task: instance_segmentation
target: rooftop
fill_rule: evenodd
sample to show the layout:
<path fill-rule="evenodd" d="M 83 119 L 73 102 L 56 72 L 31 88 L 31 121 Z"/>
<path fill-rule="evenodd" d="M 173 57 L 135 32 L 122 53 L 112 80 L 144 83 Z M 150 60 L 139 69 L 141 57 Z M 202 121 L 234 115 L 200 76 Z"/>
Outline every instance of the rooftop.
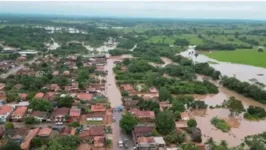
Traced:
<path fill-rule="evenodd" d="M 132 109 L 131 112 L 133 114 L 140 118 L 148 118 L 146 117 L 153 119 L 155 118 L 155 113 L 152 111 L 142 110 L 136 109 Z"/>
<path fill-rule="evenodd" d="M 103 105 L 105 104 L 97 103 L 96 105 L 92 105 L 91 107 L 91 111 L 96 112 L 105 112 L 106 110 L 105 106 Z"/>
<path fill-rule="evenodd" d="M 59 116 L 64 116 L 69 114 L 70 109 L 68 108 L 62 107 L 64 108 L 60 108 L 54 109 L 54 110 L 50 118 L 52 118 L 52 119 L 56 116 L 61 115 Z"/>
<path fill-rule="evenodd" d="M 91 100 L 93 96 L 92 94 L 84 93 L 79 93 L 77 96 L 78 99 L 81 100 Z"/>
<path fill-rule="evenodd" d="M 21 107 L 17 107 L 16 109 L 12 114 L 12 116 L 21 116 L 25 115 L 26 111 L 27 111 L 27 107 L 23 106 Z"/>
<path fill-rule="evenodd" d="M 38 93 L 33 97 L 37 99 L 42 99 L 44 97 L 44 93 L 40 92 Z"/>
<path fill-rule="evenodd" d="M 79 107 L 73 106 L 72 106 L 70 110 L 70 111 L 69 115 L 73 117 L 79 117 L 81 114 L 81 109 L 77 108 Z"/>
<path fill-rule="evenodd" d="M 13 109 L 13 107 L 6 105 L 2 105 L 4 106 L 0 106 L 0 115 L 6 115 L 7 113 L 12 111 Z"/>
<path fill-rule="evenodd" d="M 120 85 L 122 86 L 124 90 L 129 91 L 133 91 L 134 89 L 132 85 L 130 84 L 124 84 Z"/>
<path fill-rule="evenodd" d="M 81 133 L 80 134 L 81 139 L 82 137 L 93 136 L 91 137 L 98 136 L 104 136 L 105 134 L 104 129 L 106 128 L 103 126 L 96 126 L 92 127 L 90 129 L 86 130 L 85 130 Z"/>
<path fill-rule="evenodd" d="M 31 115 L 32 116 L 41 118 L 45 118 L 47 113 L 43 111 L 33 111 Z"/>
<path fill-rule="evenodd" d="M 38 134 L 38 136 L 48 136 L 52 133 L 52 129 L 50 128 L 44 128 L 40 129 L 40 130 Z"/>

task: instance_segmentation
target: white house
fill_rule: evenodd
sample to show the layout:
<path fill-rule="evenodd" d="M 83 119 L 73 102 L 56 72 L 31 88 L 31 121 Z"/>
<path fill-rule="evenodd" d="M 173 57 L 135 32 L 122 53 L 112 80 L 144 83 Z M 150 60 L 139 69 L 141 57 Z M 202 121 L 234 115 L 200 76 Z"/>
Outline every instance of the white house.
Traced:
<path fill-rule="evenodd" d="M 8 118 L 11 114 L 14 109 L 12 106 L 4 105 L 2 106 L 0 106 L 0 122 L 5 123 L 6 122 Z"/>

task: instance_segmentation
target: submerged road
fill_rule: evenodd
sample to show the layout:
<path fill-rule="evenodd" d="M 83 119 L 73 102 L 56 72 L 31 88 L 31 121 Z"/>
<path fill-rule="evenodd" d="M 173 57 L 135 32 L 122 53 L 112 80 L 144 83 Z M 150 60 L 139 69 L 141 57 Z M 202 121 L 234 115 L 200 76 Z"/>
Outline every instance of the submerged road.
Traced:
<path fill-rule="evenodd" d="M 121 105 L 122 105 L 121 94 L 119 89 L 116 84 L 115 77 L 113 70 L 114 65 L 115 67 L 114 60 L 110 58 L 107 61 L 106 69 L 108 72 L 107 76 L 106 89 L 106 95 L 109 100 L 110 103 L 112 108 L 115 108 Z M 127 148 L 119 148 L 118 145 L 118 141 L 121 140 L 123 141 L 125 138 L 129 139 L 128 146 L 129 144 L 129 148 L 127 149 L 133 149 L 133 141 L 129 135 L 124 134 L 119 125 L 119 123 L 122 118 L 122 112 L 117 111 L 113 113 L 113 117 L 114 116 L 116 121 L 112 123 L 113 135 L 113 149 L 116 150 L 123 150 Z"/>

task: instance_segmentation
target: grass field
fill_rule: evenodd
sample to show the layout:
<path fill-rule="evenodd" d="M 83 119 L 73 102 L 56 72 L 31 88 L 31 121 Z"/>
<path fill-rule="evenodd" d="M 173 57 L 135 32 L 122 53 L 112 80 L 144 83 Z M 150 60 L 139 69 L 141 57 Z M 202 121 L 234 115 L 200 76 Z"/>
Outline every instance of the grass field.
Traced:
<path fill-rule="evenodd" d="M 262 52 L 259 52 L 255 49 L 248 50 L 244 50 L 238 49 L 239 50 L 231 51 L 217 51 L 210 53 L 203 53 L 206 55 L 212 58 L 219 60 L 219 61 L 236 63 L 243 64 L 251 65 L 261 67 L 266 67 L 266 51 Z"/>

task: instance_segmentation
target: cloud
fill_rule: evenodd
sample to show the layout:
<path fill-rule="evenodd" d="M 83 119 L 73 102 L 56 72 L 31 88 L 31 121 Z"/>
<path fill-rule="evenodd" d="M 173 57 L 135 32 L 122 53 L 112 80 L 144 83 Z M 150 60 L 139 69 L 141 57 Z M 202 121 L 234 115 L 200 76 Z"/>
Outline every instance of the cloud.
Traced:
<path fill-rule="evenodd" d="M 7 2 L 0 2 L 0 12 L 11 13 L 24 13 L 51 14 L 74 15 L 97 16 L 104 16 L 127 17 L 149 17 L 180 18 L 214 18 L 221 19 L 219 18 L 232 19 L 266 19 L 266 2 L 227 2 L 210 2 L 194 2 L 190 1 L 186 2 L 185 1 L 169 2 L 165 1 L 155 2 L 140 2 L 142 1 L 134 2 L 124 1 L 112 2 L 76 2 L 72 1 L 68 2 L 46 2 L 42 1 L 34 2 Z"/>

